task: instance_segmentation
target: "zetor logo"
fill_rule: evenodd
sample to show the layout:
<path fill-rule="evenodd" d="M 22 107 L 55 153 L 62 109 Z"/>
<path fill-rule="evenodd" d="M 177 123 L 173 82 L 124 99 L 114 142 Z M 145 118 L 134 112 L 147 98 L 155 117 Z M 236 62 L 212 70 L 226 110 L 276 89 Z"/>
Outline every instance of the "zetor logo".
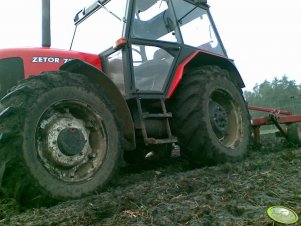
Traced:
<path fill-rule="evenodd" d="M 34 56 L 33 58 L 32 56 L 32 63 L 54 63 L 56 64 L 65 63 L 71 60 L 72 60 L 74 59 L 67 58 L 51 57 Z"/>

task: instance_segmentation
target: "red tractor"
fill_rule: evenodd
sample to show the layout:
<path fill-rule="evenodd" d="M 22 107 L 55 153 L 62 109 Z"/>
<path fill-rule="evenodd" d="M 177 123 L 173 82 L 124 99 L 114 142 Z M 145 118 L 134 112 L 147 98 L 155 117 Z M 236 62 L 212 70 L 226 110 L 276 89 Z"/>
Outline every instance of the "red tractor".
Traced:
<path fill-rule="evenodd" d="M 0 180 L 2 189 L 15 198 L 23 205 L 30 206 L 53 205 L 56 201 L 78 198 L 94 193 L 104 187 L 112 177 L 124 160 L 145 156 L 149 151 L 168 153 L 180 147 L 182 157 L 188 160 L 193 166 L 199 166 L 239 160 L 246 154 L 250 140 L 250 120 L 248 110 L 241 91 L 244 85 L 240 75 L 232 60 L 228 58 L 211 16 L 206 0 L 99 0 L 90 6 L 80 11 L 74 18 L 76 30 L 71 47 L 80 51 L 50 49 L 47 18 L 42 48 L 14 49 L 0 49 L 0 80 L 1 84 L 0 127 Z M 49 14 L 49 0 L 44 2 L 45 15 Z M 100 54 L 89 54 L 83 52 L 96 52 Z"/>

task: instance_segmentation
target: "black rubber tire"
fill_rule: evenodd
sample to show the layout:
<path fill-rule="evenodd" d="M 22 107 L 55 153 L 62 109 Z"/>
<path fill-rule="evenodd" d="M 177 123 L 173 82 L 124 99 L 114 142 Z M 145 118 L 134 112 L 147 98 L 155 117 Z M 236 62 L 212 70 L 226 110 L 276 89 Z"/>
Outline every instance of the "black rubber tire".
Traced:
<path fill-rule="evenodd" d="M 301 147 L 301 123 L 299 122 L 295 123 L 293 123 L 288 125 L 287 127 L 287 131 L 288 141 L 293 144 L 298 146 Z"/>
<path fill-rule="evenodd" d="M 230 161 L 236 161 L 242 159 L 246 153 L 249 147 L 251 130 L 248 110 L 241 93 L 241 89 L 236 86 L 230 81 L 228 72 L 217 66 L 203 66 L 194 69 L 184 75 L 182 80 L 173 97 L 169 105 L 173 115 L 172 124 L 173 133 L 178 137 L 182 155 L 188 159 L 194 166 L 210 165 Z"/>
<path fill-rule="evenodd" d="M 23 81 L 1 100 L 0 127 L 0 180 L 2 188 L 11 196 L 15 198 L 22 206 L 29 207 L 49 206 L 55 204 L 59 201 L 79 198 L 96 192 L 104 187 L 117 170 L 122 156 L 120 145 L 120 135 L 117 121 L 114 117 L 113 110 L 101 89 L 92 84 L 82 75 L 65 72 L 46 72 L 39 76 L 32 77 Z M 61 148 L 58 143 L 60 134 L 65 129 L 80 133 L 84 141 L 79 142 L 82 148 L 77 148 L 72 139 L 69 143 L 73 148 Z M 66 154 L 66 150 L 71 152 L 77 149 L 76 153 Z"/>

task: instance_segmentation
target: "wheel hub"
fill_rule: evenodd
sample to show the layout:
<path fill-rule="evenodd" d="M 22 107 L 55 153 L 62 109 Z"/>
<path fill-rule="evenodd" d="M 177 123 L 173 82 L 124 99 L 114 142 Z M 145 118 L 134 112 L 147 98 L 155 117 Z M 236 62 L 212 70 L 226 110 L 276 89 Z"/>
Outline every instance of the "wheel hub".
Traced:
<path fill-rule="evenodd" d="M 87 141 L 86 140 L 81 130 L 82 129 L 74 128 L 64 128 L 59 134 L 57 139 L 58 147 L 62 153 L 68 156 L 74 156 L 81 153 L 82 152 Z"/>
<path fill-rule="evenodd" d="M 66 167 L 71 167 L 76 165 L 80 163 L 88 151 L 88 140 L 89 134 L 87 130 L 86 131 L 82 121 L 71 117 L 58 117 L 54 116 L 51 120 L 51 122 L 48 126 L 47 149 L 46 147 L 45 152 L 49 153 L 47 155 L 52 159 L 53 163 Z"/>
<path fill-rule="evenodd" d="M 211 123 L 215 130 L 216 130 L 221 133 L 224 133 L 226 130 L 228 126 L 228 118 L 227 113 L 223 107 L 219 104 L 213 101 L 211 101 L 210 104 L 210 115 Z"/>
<path fill-rule="evenodd" d="M 45 168 L 57 179 L 70 183 L 76 183 L 90 180 L 103 164 L 107 153 L 107 136 L 105 127 L 101 119 L 96 111 L 85 104 L 77 101 L 63 101 L 55 104 L 45 111 L 39 122 L 36 134 L 37 153 L 40 161 Z"/>

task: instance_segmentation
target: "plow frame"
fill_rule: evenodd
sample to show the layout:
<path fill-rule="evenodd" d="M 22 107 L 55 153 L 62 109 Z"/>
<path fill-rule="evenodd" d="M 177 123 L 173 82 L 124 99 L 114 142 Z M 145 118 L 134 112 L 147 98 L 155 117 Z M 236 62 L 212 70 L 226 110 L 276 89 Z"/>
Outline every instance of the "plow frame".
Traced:
<path fill-rule="evenodd" d="M 252 117 L 251 121 L 251 125 L 253 129 L 253 133 L 255 142 L 260 143 L 260 127 L 266 125 L 272 125 L 274 124 L 281 134 L 281 135 L 287 139 L 289 139 L 290 138 L 288 134 L 287 126 L 293 123 L 301 122 L 301 115 L 294 115 L 290 112 L 285 110 L 276 109 L 263 107 L 253 106 L 249 105 L 248 108 L 249 110 L 256 111 L 265 112 L 269 113 L 268 115 L 264 116 L 256 117 Z"/>

